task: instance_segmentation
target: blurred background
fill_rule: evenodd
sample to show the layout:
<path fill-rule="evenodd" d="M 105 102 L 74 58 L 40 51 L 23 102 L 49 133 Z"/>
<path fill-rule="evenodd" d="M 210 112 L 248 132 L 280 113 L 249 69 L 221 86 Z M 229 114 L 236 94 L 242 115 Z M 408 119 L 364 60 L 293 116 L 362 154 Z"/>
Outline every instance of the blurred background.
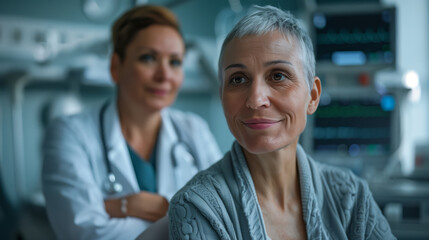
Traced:
<path fill-rule="evenodd" d="M 217 61 L 220 44 L 234 23 L 253 5 L 273 5 L 292 12 L 303 21 L 313 40 L 317 62 L 317 73 L 323 83 L 323 94 L 319 109 L 309 120 L 300 141 L 303 146 L 316 160 L 348 168 L 368 181 L 377 202 L 390 223 L 394 234 L 400 239 L 429 239 L 429 98 L 429 0 L 298 0 L 279 1 L 245 0 L 75 0 L 62 1 L 46 0 L 18 0 L 12 1 L 0 0 L 0 239 L 55 239 L 44 210 L 44 201 L 41 191 L 41 143 L 46 125 L 56 116 L 76 113 L 85 108 L 102 102 L 114 93 L 108 69 L 110 52 L 109 32 L 112 21 L 129 8 L 142 4 L 157 4 L 169 7 L 178 17 L 182 25 L 188 51 L 185 60 L 185 81 L 174 107 L 195 112 L 207 120 L 223 152 L 227 151 L 233 140 L 225 121 L 218 94 L 217 73 Z"/>

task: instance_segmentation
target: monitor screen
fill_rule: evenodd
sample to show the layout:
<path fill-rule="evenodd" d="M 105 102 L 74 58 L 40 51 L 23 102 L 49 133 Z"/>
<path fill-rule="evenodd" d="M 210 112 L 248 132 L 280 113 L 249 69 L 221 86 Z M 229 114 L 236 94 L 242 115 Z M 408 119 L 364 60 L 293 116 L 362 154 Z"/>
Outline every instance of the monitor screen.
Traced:
<path fill-rule="evenodd" d="M 316 153 L 338 153 L 345 154 L 351 157 L 364 156 L 384 156 L 390 153 L 392 145 L 392 113 L 395 107 L 395 99 L 391 96 L 384 96 L 380 99 L 341 99 L 333 100 L 328 104 L 321 104 L 318 108 L 314 115 L 312 151 Z"/>
<path fill-rule="evenodd" d="M 394 66 L 395 62 L 395 8 L 384 8 L 382 9 L 374 9 L 362 12 L 362 11 L 345 10 L 339 11 L 314 11 L 312 18 L 312 30 L 315 49 L 316 60 L 318 64 L 330 64 L 336 66 Z"/>

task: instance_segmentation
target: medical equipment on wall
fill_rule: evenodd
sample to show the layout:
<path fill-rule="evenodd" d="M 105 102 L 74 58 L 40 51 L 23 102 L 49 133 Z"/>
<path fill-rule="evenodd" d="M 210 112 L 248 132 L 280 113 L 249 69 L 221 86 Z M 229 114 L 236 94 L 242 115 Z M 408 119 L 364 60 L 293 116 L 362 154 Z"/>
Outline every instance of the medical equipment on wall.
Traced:
<path fill-rule="evenodd" d="M 309 25 L 315 49 L 317 65 L 317 74 L 322 81 L 323 89 L 319 107 L 315 114 L 309 118 L 308 132 L 304 133 L 302 140 L 303 144 L 314 158 L 320 161 L 348 168 L 367 180 L 375 200 L 386 217 L 395 236 L 399 239 L 429 239 L 429 232 L 427 228 L 429 221 L 429 192 L 427 172 L 429 164 L 429 152 L 425 143 L 416 146 L 414 140 L 416 134 L 408 130 L 409 124 L 416 124 L 413 113 L 410 109 L 420 97 L 421 92 L 419 74 L 415 71 L 406 71 L 397 66 L 396 46 L 397 22 L 396 11 L 394 7 L 377 4 L 372 5 L 356 3 L 352 8 L 350 5 L 320 6 L 313 11 Z M 407 174 L 404 169 L 415 169 Z"/>
<path fill-rule="evenodd" d="M 187 134 L 176 125 L 175 121 L 171 121 L 178 138 L 176 143 L 174 143 L 171 149 L 171 158 L 177 185 L 181 186 L 202 168 L 196 158 L 196 148 L 190 140 Z M 103 118 L 108 105 L 107 101 L 102 107 L 99 114 L 99 120 L 104 159 L 107 172 L 107 178 L 103 185 L 103 190 L 107 193 L 113 195 L 122 192 L 123 186 L 117 181 L 112 169 L 111 163 L 108 156 L 108 151 L 104 129 L 104 123 Z"/>
<path fill-rule="evenodd" d="M 319 160 L 350 168 L 359 175 L 363 175 L 368 168 L 381 169 L 386 165 L 390 157 L 397 149 L 400 141 L 399 106 L 397 94 L 386 89 L 380 89 L 375 80 L 376 73 L 383 69 L 396 69 L 396 8 L 377 5 L 357 4 L 350 8 L 345 4 L 336 6 L 330 5 L 318 6 L 311 14 L 309 25 L 315 51 L 315 56 L 317 64 L 316 75 L 321 78 L 323 91 L 318 109 L 314 115 L 309 118 L 308 130 L 303 136 L 302 142 L 304 147 Z"/>
<path fill-rule="evenodd" d="M 388 67 L 395 67 L 396 59 L 396 17 L 395 8 L 378 6 L 370 8 L 363 6 L 351 8 L 321 8 L 316 10 L 312 16 L 312 37 L 314 41 L 315 54 L 319 70 L 342 70 L 373 71 Z"/>
<path fill-rule="evenodd" d="M 397 103 L 397 99 L 394 95 L 388 94 L 381 95 L 374 90 L 356 88 L 352 90 L 340 89 L 340 92 L 326 90 L 320 101 L 318 109 L 308 120 L 308 127 L 303 135 L 303 146 L 317 159 L 324 162 L 348 168 L 363 177 L 374 169 L 381 170 L 387 165 L 391 157 L 397 150 L 399 146 L 401 135 L 399 117 L 399 107 Z"/>

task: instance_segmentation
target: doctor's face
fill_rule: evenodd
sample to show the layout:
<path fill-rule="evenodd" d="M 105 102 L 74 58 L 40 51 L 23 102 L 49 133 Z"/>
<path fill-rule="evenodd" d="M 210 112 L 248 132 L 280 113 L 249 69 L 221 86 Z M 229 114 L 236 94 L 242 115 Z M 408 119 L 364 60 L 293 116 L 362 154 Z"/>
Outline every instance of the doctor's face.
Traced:
<path fill-rule="evenodd" d="M 281 149 L 291 144 L 297 144 L 299 136 L 305 128 L 307 114 L 312 114 L 316 110 L 320 94 L 320 81 L 317 77 L 310 95 L 306 81 L 300 46 L 294 37 L 287 37 L 279 32 L 273 32 L 262 36 L 249 36 L 239 39 L 234 39 L 225 46 L 220 65 L 222 81 L 221 98 L 226 119 L 230 130 L 242 147 L 251 153 L 258 154 L 267 153 Z"/>
<path fill-rule="evenodd" d="M 137 32 L 135 36 L 126 49 L 124 59 L 121 59 L 116 53 L 112 57 L 111 69 L 112 77 L 118 86 L 118 97 L 131 106 L 134 106 L 152 111 L 158 111 L 172 104 L 183 81 L 183 74 L 182 63 L 185 51 L 183 40 L 177 31 L 171 27 L 159 25 L 153 25 Z"/>

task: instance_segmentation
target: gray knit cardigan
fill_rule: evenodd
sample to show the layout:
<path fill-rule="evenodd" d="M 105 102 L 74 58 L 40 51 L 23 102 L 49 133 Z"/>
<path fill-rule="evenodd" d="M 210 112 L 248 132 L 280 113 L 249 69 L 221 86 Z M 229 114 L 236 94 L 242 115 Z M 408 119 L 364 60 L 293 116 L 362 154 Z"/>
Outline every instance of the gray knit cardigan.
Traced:
<path fill-rule="evenodd" d="M 206 170 L 199 173 L 180 190 L 172 199 L 168 213 L 169 219 L 169 239 L 252 239 L 257 240 L 270 239 L 266 232 L 262 213 L 257 198 L 253 181 L 240 145 L 236 141 L 232 147 L 231 151 L 226 154 L 224 158 Z M 350 171 L 326 165 L 312 160 L 298 144 L 297 154 L 303 215 L 308 239 L 395 239 L 387 222 L 373 198 L 366 182 L 354 175 Z"/>

